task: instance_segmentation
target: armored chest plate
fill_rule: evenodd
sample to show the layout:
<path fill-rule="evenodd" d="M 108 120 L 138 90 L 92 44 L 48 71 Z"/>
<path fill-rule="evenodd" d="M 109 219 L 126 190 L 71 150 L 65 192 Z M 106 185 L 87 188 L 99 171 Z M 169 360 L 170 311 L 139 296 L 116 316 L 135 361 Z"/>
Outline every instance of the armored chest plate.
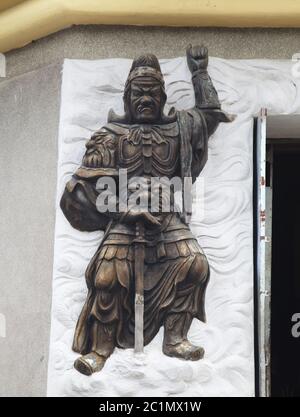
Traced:
<path fill-rule="evenodd" d="M 126 168 L 129 175 L 146 175 L 159 177 L 164 176 L 171 177 L 175 175 L 178 166 L 179 154 L 179 131 L 177 122 L 165 125 L 140 125 L 134 126 L 125 134 L 120 137 L 118 141 L 118 162 L 120 168 Z"/>

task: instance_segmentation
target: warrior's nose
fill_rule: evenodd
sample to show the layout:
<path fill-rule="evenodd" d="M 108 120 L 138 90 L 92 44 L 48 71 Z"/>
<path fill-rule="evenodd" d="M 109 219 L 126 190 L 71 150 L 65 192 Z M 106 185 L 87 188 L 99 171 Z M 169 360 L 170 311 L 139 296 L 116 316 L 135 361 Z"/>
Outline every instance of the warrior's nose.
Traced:
<path fill-rule="evenodd" d="M 152 102 L 152 100 L 150 96 L 143 96 L 141 100 L 141 104 L 145 105 L 153 103 Z"/>

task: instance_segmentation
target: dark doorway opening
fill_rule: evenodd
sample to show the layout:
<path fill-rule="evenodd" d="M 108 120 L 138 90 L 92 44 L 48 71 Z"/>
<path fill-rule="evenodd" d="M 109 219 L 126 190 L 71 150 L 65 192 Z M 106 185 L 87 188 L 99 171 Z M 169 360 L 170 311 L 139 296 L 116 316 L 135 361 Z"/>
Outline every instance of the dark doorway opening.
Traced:
<path fill-rule="evenodd" d="M 284 397 L 300 397 L 300 337 L 292 336 L 292 316 L 296 313 L 300 313 L 300 144 L 291 146 L 287 143 L 279 145 L 273 145 L 273 172 L 272 237 L 272 258 L 271 281 L 271 396 Z"/>

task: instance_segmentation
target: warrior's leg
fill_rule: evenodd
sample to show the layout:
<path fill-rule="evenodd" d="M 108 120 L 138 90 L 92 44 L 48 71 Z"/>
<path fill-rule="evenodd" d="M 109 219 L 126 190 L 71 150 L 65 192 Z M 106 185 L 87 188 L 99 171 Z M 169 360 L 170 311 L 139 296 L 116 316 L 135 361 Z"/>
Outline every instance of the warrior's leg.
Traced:
<path fill-rule="evenodd" d="M 86 375 L 90 375 L 95 372 L 99 372 L 103 367 L 107 359 L 112 353 L 114 349 L 115 345 L 115 323 L 103 324 L 95 319 L 91 327 L 91 339 L 92 341 L 91 352 L 87 354 L 80 357 L 75 361 L 74 366 L 79 372 Z"/>
<path fill-rule="evenodd" d="M 204 355 L 204 349 L 193 345 L 187 338 L 187 334 L 194 317 L 201 317 L 204 321 L 204 296 L 209 276 L 209 269 L 207 260 L 205 256 L 200 253 L 196 255 L 186 278 L 180 285 L 178 289 L 178 297 L 172 309 L 166 317 L 164 324 L 164 332 L 163 351 L 166 355 L 187 360 L 200 360 Z M 187 308 L 181 306 L 189 306 Z"/>
<path fill-rule="evenodd" d="M 90 352 L 80 357 L 75 361 L 74 366 L 78 371 L 86 375 L 91 375 L 92 373 L 100 371 L 103 367 L 107 359 L 113 352 L 115 345 L 116 322 L 117 318 L 118 304 L 117 298 L 119 286 L 116 277 L 114 265 L 113 261 L 109 261 L 103 260 L 97 274 L 95 281 L 96 295 L 91 313 L 91 322 L 89 331 L 90 339 Z"/>

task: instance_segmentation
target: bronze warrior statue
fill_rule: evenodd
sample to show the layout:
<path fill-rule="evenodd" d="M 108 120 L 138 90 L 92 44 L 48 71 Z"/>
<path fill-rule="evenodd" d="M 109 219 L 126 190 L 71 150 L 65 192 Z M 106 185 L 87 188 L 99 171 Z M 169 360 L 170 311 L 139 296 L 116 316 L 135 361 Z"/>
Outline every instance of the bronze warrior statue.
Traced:
<path fill-rule="evenodd" d="M 98 189 L 97 180 L 108 176 L 118 180 L 119 169 L 126 169 L 128 178 L 143 177 L 149 182 L 153 177 L 190 178 L 194 182 L 207 161 L 208 140 L 220 122 L 229 122 L 233 118 L 221 110 L 217 93 L 207 72 L 208 52 L 204 46 L 188 46 L 187 51 L 187 63 L 192 75 L 192 81 L 195 93 L 195 107 L 185 111 L 171 110 L 168 115 L 164 114 L 166 99 L 165 85 L 158 60 L 153 54 L 142 55 L 134 60 L 127 79 L 123 96 L 125 113 L 120 117 L 110 110 L 107 125 L 94 133 L 86 145 L 86 150 L 81 166 L 67 184 L 61 200 L 61 208 L 72 226 L 81 231 L 104 230 L 104 238 L 86 270 L 88 294 L 77 324 L 72 349 L 82 355 L 73 364 L 79 372 L 88 375 L 101 370 L 115 348 L 135 348 L 139 351 L 154 338 L 161 326 L 164 326 L 163 351 L 166 355 L 187 360 L 200 360 L 204 354 L 203 348 L 191 344 L 186 337 L 193 318 L 205 321 L 204 299 L 209 277 L 209 266 L 204 253 L 189 228 L 186 208 L 180 214 L 172 203 L 168 212 L 160 211 L 140 211 L 130 207 L 126 211 L 104 212 L 97 206 Z M 120 195 L 115 196 L 119 203 Z"/>

